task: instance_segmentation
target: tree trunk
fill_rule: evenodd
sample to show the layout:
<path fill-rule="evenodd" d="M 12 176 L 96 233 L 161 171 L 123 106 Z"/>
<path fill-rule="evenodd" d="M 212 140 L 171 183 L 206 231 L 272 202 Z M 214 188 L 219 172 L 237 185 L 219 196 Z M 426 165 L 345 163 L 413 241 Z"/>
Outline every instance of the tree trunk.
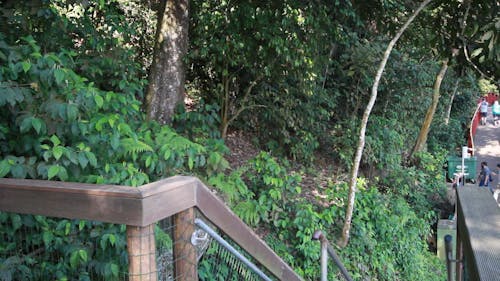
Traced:
<path fill-rule="evenodd" d="M 256 107 L 265 107 L 261 105 L 247 105 L 248 100 L 251 93 L 253 89 L 257 84 L 259 80 L 260 80 L 265 76 L 260 75 L 254 80 L 250 84 L 245 90 L 244 96 L 240 104 L 239 108 L 237 108 L 235 112 L 230 117 L 230 107 L 232 106 L 229 99 L 230 83 L 229 78 L 224 80 L 225 95 L 224 100 L 222 103 L 224 106 L 222 110 L 221 127 L 221 135 L 222 139 L 226 139 L 229 126 L 242 112 L 248 109 Z M 234 107 L 236 108 L 236 104 Z"/>
<path fill-rule="evenodd" d="M 185 76 L 183 59 L 187 51 L 188 41 L 188 0 L 166 0 L 161 2 L 159 10 L 154 53 L 149 79 L 149 83 L 146 95 L 146 104 L 148 117 L 163 124 L 170 123 L 176 107 L 184 105 L 184 90 Z"/>
<path fill-rule="evenodd" d="M 451 113 L 451 109 L 453 104 L 454 98 L 457 92 L 459 83 L 459 82 L 458 78 L 455 82 L 454 88 L 450 99 L 450 102 L 447 109 L 446 114 L 444 120 L 446 126 L 447 124 L 448 126 Z"/>
<path fill-rule="evenodd" d="M 378 87 L 381 77 L 390 54 L 394 46 L 402 34 L 418 14 L 431 0 L 424 0 L 401 28 L 390 42 L 385 52 L 382 60 L 377 71 L 373 86 L 372 87 L 370 100 L 365 110 L 361 122 L 358 143 L 350 176 L 348 202 L 344 224 L 343 228 L 341 241 L 339 241 L 339 244 L 342 248 L 346 246 L 349 240 L 352 217 L 354 207 L 356 188 L 357 177 L 361 159 L 365 143 L 365 135 L 367 122 L 372 109 L 375 103 L 377 95 Z"/>
<path fill-rule="evenodd" d="M 448 59 L 445 59 L 442 64 L 441 69 L 436 78 L 433 89 L 433 97 L 431 105 L 428 109 L 422 126 L 419 135 L 417 139 L 413 150 L 409 158 L 412 159 L 416 153 L 423 150 L 425 146 L 430 128 L 438 103 L 440 95 L 440 86 L 445 74 L 448 67 Z"/>

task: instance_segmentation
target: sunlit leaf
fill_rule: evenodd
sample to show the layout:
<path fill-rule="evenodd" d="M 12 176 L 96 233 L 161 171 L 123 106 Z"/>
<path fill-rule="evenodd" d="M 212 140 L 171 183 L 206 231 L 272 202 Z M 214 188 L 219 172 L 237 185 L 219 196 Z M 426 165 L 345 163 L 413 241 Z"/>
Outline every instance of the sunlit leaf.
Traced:
<path fill-rule="evenodd" d="M 27 62 L 28 61 L 24 61 L 20 64 L 22 64 L 23 71 L 26 73 L 28 72 L 31 67 L 31 63 Z"/>
<path fill-rule="evenodd" d="M 60 168 L 60 166 L 56 165 L 52 165 L 48 170 L 48 178 L 49 180 L 56 176 L 59 172 Z"/>

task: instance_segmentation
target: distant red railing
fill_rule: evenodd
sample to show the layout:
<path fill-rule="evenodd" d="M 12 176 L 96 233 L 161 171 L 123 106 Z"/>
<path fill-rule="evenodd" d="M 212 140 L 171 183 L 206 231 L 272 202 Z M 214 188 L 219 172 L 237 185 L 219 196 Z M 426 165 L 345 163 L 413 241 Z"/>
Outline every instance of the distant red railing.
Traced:
<path fill-rule="evenodd" d="M 468 136 L 467 143 L 468 147 L 472 150 L 472 155 L 474 155 L 474 139 L 480 120 L 480 112 L 479 114 L 480 102 L 482 101 L 482 97 L 480 98 L 479 98 L 477 102 L 477 106 L 471 121 L 469 128 L 470 128 Z M 498 100 L 498 94 L 493 93 L 489 93 L 486 97 L 487 102 L 491 105 L 495 102 L 494 101 Z"/>
<path fill-rule="evenodd" d="M 474 139 L 480 119 L 479 108 L 479 104 L 478 104 L 475 111 L 472 119 L 470 124 L 470 128 L 467 141 L 467 145 L 470 149 L 472 156 L 474 155 Z"/>

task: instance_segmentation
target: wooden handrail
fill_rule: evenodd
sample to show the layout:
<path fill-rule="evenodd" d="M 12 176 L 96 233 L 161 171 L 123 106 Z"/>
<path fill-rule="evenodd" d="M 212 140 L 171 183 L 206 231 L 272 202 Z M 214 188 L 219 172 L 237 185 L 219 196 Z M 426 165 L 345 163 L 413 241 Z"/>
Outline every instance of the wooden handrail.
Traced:
<path fill-rule="evenodd" d="M 197 207 L 202 214 L 246 251 L 275 276 L 281 280 L 303 280 L 285 262 L 240 219 L 198 179 L 194 177 L 175 176 L 135 188 L 126 186 L 104 185 L 34 180 L 0 178 L 0 211 L 76 219 L 85 219 L 144 227 L 168 217 L 193 207 Z"/>

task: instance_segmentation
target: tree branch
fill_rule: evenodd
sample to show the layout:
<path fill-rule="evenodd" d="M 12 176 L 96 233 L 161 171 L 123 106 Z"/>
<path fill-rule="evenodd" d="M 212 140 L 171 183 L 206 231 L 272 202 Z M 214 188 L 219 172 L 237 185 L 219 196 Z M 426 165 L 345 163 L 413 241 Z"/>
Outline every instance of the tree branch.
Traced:
<path fill-rule="evenodd" d="M 368 119 L 376 100 L 379 83 L 390 54 L 395 44 L 409 25 L 420 12 L 431 0 L 424 0 L 400 29 L 390 42 L 385 52 L 382 60 L 377 71 L 371 93 L 371 97 L 363 115 L 359 134 L 358 145 L 354 159 L 350 177 L 349 188 L 348 203 L 342 235 L 342 239 L 339 243 L 341 247 L 345 247 L 349 240 L 352 217 L 354 206 L 357 179 L 359 170 L 360 163 L 365 143 L 365 136 Z"/>

